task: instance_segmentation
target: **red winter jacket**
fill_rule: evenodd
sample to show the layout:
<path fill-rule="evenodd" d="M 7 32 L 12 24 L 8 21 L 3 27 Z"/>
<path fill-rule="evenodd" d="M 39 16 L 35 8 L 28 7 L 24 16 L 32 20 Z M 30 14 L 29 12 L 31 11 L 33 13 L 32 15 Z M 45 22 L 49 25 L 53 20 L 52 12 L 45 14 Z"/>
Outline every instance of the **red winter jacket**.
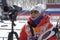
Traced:
<path fill-rule="evenodd" d="M 44 16 L 43 14 L 43 17 L 40 22 L 36 27 L 36 29 L 37 31 L 39 27 L 40 29 L 40 26 L 46 23 L 49 23 L 49 25 L 45 28 L 48 29 L 52 27 L 52 24 L 50 24 L 50 20 L 49 16 L 45 14 Z M 26 32 L 26 29 L 27 25 L 25 24 L 22 29 L 20 33 L 20 38 L 18 39 L 23 40 L 27 40 L 27 36 L 28 36 Z M 57 38 L 57 36 L 54 36 L 48 39 L 49 40 L 56 40 Z M 31 18 L 30 19 L 29 17 L 28 22 L 31 22 Z"/>

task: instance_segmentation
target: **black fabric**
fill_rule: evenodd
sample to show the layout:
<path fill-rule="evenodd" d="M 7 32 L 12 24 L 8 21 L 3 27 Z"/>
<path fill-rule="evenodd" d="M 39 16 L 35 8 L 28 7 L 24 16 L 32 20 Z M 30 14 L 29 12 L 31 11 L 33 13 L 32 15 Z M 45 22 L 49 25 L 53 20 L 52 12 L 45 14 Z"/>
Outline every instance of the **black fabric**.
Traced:
<path fill-rule="evenodd" d="M 27 23 L 32 27 L 36 27 L 37 25 L 32 21 Z"/>
<path fill-rule="evenodd" d="M 36 24 L 35 21 L 31 20 L 32 21 L 27 23 L 32 27 L 35 27 L 40 23 Z M 39 19 L 39 23 L 43 17 L 42 15 Z"/>
<path fill-rule="evenodd" d="M 32 34 L 32 36 L 34 36 L 34 32 L 32 27 L 30 25 L 30 30 Z"/>

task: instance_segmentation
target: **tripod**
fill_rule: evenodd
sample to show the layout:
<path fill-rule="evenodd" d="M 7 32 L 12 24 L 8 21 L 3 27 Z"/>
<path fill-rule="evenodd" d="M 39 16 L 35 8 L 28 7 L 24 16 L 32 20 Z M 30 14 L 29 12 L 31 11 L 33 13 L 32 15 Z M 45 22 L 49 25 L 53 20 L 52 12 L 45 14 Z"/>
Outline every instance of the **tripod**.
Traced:
<path fill-rule="evenodd" d="M 8 40 L 13 40 L 13 34 L 15 34 L 17 40 L 19 40 L 18 35 L 16 32 L 14 32 L 13 28 L 14 24 L 14 20 L 12 20 L 12 27 L 11 31 L 8 36 Z"/>

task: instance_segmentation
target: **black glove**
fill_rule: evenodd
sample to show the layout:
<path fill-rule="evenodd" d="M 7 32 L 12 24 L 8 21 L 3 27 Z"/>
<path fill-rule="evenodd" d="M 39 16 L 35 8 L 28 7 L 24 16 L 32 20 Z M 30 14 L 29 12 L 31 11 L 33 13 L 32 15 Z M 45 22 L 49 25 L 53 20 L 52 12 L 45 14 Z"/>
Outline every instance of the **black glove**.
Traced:
<path fill-rule="evenodd" d="M 55 33 L 55 35 L 58 31 L 58 28 L 53 28 L 53 30 Z"/>

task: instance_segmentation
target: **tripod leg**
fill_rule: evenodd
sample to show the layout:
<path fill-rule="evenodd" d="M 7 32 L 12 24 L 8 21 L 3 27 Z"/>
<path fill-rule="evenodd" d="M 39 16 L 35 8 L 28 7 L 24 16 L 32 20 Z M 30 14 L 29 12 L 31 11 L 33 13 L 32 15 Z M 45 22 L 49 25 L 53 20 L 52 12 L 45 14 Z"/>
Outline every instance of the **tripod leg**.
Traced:
<path fill-rule="evenodd" d="M 15 34 L 17 40 L 19 40 L 18 35 L 16 32 L 12 32 Z"/>
<path fill-rule="evenodd" d="M 15 25 L 17 24 L 13 23 L 14 26 L 17 26 Z"/>
<path fill-rule="evenodd" d="M 8 40 L 13 40 L 13 33 L 11 31 L 8 36 Z"/>

